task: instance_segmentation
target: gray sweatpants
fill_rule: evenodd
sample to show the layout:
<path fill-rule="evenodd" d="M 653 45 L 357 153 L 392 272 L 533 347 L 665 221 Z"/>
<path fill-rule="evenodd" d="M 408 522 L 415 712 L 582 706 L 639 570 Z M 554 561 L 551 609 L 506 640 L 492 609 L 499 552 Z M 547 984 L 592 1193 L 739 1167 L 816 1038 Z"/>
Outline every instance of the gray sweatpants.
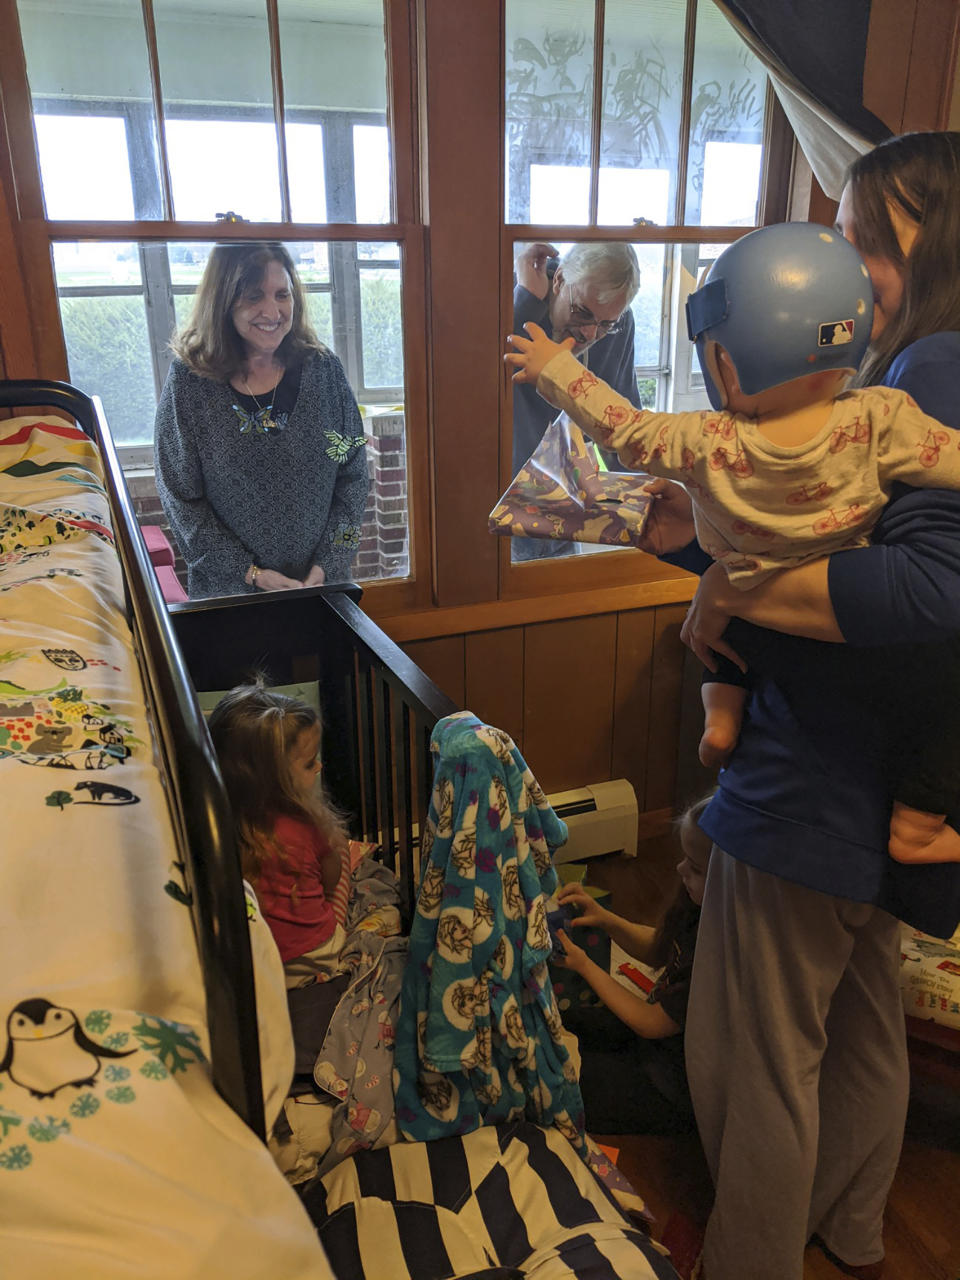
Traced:
<path fill-rule="evenodd" d="M 879 908 L 831 897 L 758 870 L 714 848 L 697 941 L 685 1038 L 687 1070 L 698 1125 L 717 1196 L 705 1235 L 704 1268 L 708 1280 L 802 1280 L 804 1248 L 811 1233 L 818 1232 L 833 1252 L 851 1264 L 863 1265 L 882 1258 L 882 1214 L 899 1157 L 907 1106 L 908 1080 L 904 1019 L 898 984 L 899 925 Z"/>

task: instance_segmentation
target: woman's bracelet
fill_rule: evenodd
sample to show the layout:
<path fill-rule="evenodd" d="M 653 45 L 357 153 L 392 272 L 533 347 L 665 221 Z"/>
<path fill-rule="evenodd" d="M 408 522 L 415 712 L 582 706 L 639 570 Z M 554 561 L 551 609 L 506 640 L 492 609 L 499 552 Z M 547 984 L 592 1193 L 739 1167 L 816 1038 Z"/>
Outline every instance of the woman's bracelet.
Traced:
<path fill-rule="evenodd" d="M 252 564 L 248 572 L 248 582 L 251 587 L 255 587 L 256 585 L 257 578 L 261 570 L 256 564 Z"/>

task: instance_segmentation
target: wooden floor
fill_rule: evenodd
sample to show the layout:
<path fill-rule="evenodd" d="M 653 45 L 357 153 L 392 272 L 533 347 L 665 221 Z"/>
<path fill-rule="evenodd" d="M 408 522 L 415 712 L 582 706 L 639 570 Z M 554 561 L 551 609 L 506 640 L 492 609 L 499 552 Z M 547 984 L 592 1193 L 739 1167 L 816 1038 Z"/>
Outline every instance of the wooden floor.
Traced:
<path fill-rule="evenodd" d="M 926 1045 L 914 1045 L 911 1051 L 912 1075 L 911 1101 L 903 1152 L 887 1209 L 885 1235 L 887 1262 L 885 1280 L 960 1280 L 960 1062 L 955 1054 Z M 702 1228 L 712 1201 L 710 1182 L 696 1136 L 680 1138 L 618 1136 L 606 1140 L 620 1149 L 619 1167 L 644 1197 L 656 1220 L 653 1235 L 660 1239 L 675 1214 Z M 643 843 L 637 858 L 611 857 L 589 861 L 587 882 L 611 890 L 613 908 L 629 918 L 652 924 L 663 896 L 672 891 L 678 854 L 671 837 Z M 842 1275 L 817 1248 L 810 1247 L 805 1258 L 804 1280 L 835 1280 Z"/>

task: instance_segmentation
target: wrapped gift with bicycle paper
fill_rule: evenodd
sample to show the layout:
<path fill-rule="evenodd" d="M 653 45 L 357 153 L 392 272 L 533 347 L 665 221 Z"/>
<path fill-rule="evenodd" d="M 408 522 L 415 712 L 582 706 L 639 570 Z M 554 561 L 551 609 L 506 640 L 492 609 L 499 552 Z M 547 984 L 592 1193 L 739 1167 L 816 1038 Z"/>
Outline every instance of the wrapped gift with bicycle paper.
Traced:
<path fill-rule="evenodd" d="M 542 440 L 489 515 L 488 529 L 499 535 L 557 539 L 625 547 L 638 545 L 651 500 L 642 490 L 651 477 L 645 475 L 601 470 L 595 447 L 565 413 L 560 415 L 546 430 Z"/>

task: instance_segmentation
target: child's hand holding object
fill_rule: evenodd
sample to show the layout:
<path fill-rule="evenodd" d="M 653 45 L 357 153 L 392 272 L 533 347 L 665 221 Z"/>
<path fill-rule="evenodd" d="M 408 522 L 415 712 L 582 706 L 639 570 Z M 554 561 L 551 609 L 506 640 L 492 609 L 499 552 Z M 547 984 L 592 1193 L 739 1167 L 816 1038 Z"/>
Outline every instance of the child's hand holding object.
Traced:
<path fill-rule="evenodd" d="M 602 928 L 606 927 L 607 910 L 599 905 L 594 897 L 590 894 L 578 883 L 570 883 L 563 886 L 556 897 L 560 903 L 576 910 L 576 917 L 570 920 L 571 927 L 592 926 Z"/>
<path fill-rule="evenodd" d="M 575 344 L 574 337 L 569 337 L 559 344 L 552 341 L 541 327 L 533 322 L 526 322 L 524 328 L 530 336 L 509 335 L 507 341 L 518 350 L 505 354 L 504 362 L 517 367 L 512 376 L 512 381 L 530 383 L 535 386 L 542 370 L 559 352 L 572 349 Z"/>
<path fill-rule="evenodd" d="M 555 951 L 552 957 L 552 962 L 582 975 L 585 969 L 593 963 L 582 948 L 572 941 L 564 929 L 558 929 L 556 935 L 557 942 L 563 949 L 563 957 L 559 956 Z"/>

